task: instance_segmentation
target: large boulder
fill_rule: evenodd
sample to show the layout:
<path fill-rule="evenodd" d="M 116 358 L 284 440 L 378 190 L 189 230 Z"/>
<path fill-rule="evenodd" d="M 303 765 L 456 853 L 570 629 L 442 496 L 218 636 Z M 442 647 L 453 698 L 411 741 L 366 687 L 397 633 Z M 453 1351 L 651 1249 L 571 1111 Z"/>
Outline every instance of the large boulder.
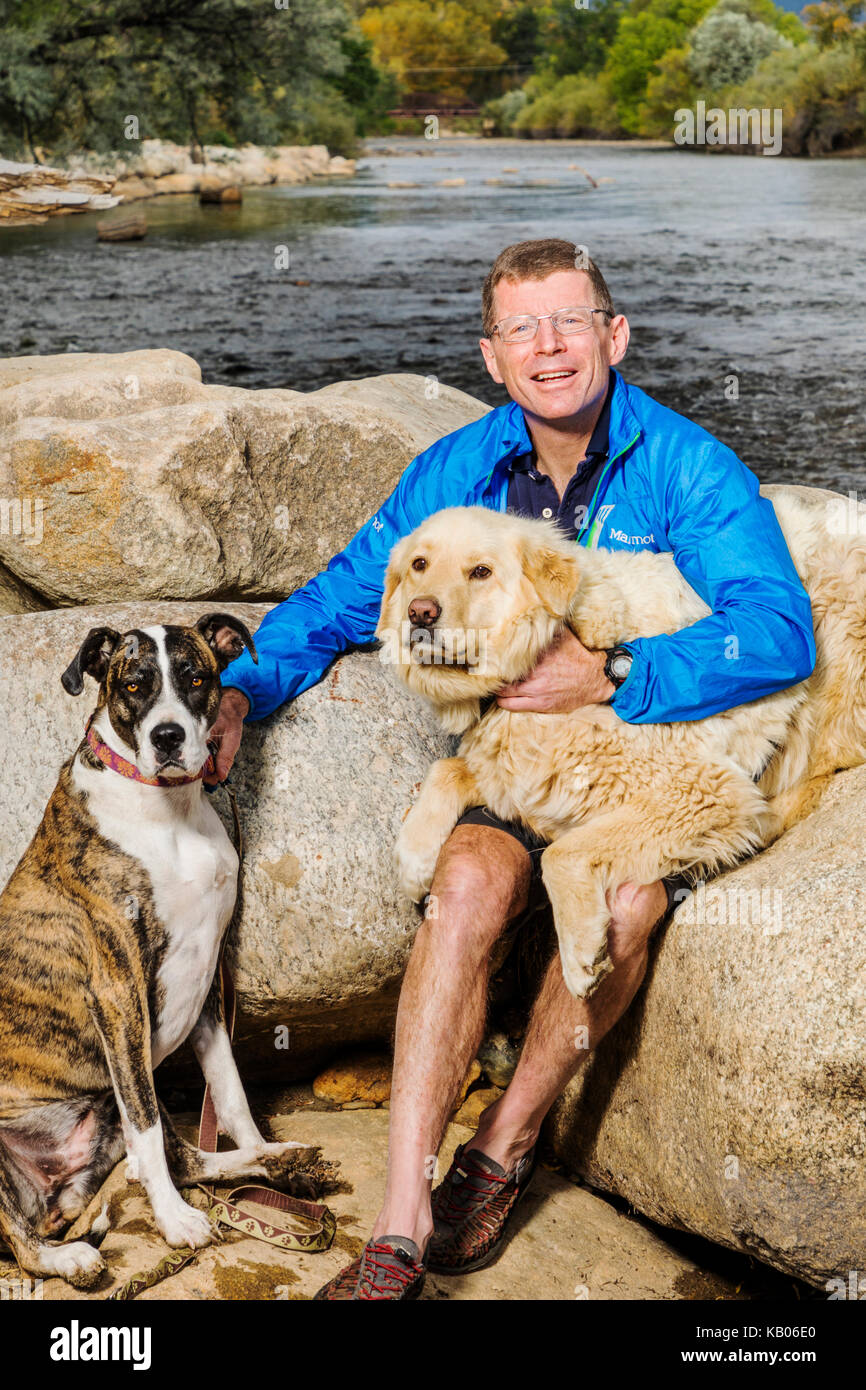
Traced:
<path fill-rule="evenodd" d="M 391 491 L 410 459 L 439 437 L 481 416 L 487 407 L 466 394 L 419 376 L 393 375 L 327 387 L 311 394 L 202 385 L 198 364 L 184 354 L 163 350 L 116 354 L 66 354 L 59 357 L 0 360 L 0 496 L 18 498 L 39 509 L 41 528 L 38 544 L 22 527 L 0 527 L 0 563 L 47 606 L 60 606 L 153 598 L 273 599 L 284 597 L 325 565 Z"/>
<path fill-rule="evenodd" d="M 244 831 L 243 911 L 234 947 L 240 1013 L 236 1046 L 247 1073 L 275 1082 L 306 1074 L 342 1043 L 388 1040 L 401 976 L 420 916 L 399 894 L 390 854 L 403 816 L 431 761 L 447 752 L 450 744 L 418 702 L 392 680 L 374 652 L 357 652 L 340 659 L 321 683 L 264 721 L 248 724 L 232 774 Z M 84 695 L 73 699 L 61 687 L 60 676 L 91 626 L 108 625 L 123 630 L 155 622 L 191 622 L 210 608 L 207 602 L 185 604 L 160 602 L 29 614 L 0 620 L 0 818 L 4 827 L 0 849 L 0 884 L 4 886 L 41 819 L 61 765 L 79 742 L 97 690 L 88 677 Z M 232 604 L 232 610 L 255 630 L 269 606 Z M 217 790 L 213 801 L 231 832 L 231 815 L 225 791 Z"/>
<path fill-rule="evenodd" d="M 548 1130 L 560 1157 L 591 1184 L 618 1194 L 651 1218 L 744 1251 L 822 1287 L 827 1280 L 866 1270 L 866 873 L 866 767 L 838 774 L 817 811 L 759 856 L 706 884 L 682 903 L 657 944 L 644 987 L 628 1012 L 588 1060 L 552 1114 Z"/>

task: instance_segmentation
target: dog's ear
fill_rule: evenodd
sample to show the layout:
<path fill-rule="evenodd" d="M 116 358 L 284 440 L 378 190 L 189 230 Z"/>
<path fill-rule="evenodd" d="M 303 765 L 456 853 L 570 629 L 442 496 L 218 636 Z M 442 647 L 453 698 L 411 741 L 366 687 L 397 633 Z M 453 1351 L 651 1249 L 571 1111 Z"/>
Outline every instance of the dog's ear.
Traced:
<path fill-rule="evenodd" d="M 246 625 L 240 620 L 232 615 L 222 612 L 215 612 L 203 616 L 194 624 L 195 628 L 204 638 L 216 657 L 220 672 L 224 670 L 230 662 L 237 658 L 246 647 L 254 663 L 258 664 L 258 654 L 252 637 Z"/>
<path fill-rule="evenodd" d="M 107 627 L 100 627 L 91 629 L 73 660 L 61 676 L 61 682 L 67 693 L 76 696 L 81 694 L 84 685 L 83 678 L 84 673 L 90 674 L 100 684 L 106 675 L 112 657 L 121 638 L 121 634 L 115 630 Z"/>
<path fill-rule="evenodd" d="M 383 593 L 380 608 L 380 618 L 377 627 L 376 635 L 380 638 L 384 636 L 385 630 L 382 625 L 385 621 L 388 608 L 402 580 L 408 552 L 412 548 L 408 543 L 412 537 L 404 537 L 392 548 L 384 578 Z"/>
<path fill-rule="evenodd" d="M 523 569 L 526 577 L 535 590 L 545 607 L 556 616 L 564 616 L 568 608 L 569 602 L 579 586 L 580 580 L 580 563 L 578 554 L 565 553 L 542 538 L 529 540 L 524 543 Z"/>

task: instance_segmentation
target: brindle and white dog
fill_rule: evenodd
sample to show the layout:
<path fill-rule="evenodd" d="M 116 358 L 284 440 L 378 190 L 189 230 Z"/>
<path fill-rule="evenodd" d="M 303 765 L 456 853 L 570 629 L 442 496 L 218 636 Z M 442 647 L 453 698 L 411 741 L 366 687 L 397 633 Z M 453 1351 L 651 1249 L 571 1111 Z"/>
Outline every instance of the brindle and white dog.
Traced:
<path fill-rule="evenodd" d="M 85 1241 L 63 1244 L 53 1238 L 78 1216 L 126 1149 L 132 1174 L 144 1184 L 161 1234 L 171 1246 L 202 1247 L 215 1235 L 206 1215 L 185 1203 L 175 1185 L 256 1176 L 278 1178 L 316 1152 L 299 1145 L 266 1143 L 252 1117 L 231 1051 L 216 976 L 220 946 L 235 900 L 239 859 L 203 788 L 208 733 L 219 711 L 221 670 L 246 646 L 256 659 L 254 643 L 244 624 L 228 614 L 210 613 L 192 627 L 154 626 L 122 634 L 107 627 L 92 629 L 61 679 L 69 694 L 81 694 L 85 672 L 99 681 L 98 701 L 85 737 L 64 765 L 40 825 L 0 899 L 0 1230 L 24 1271 L 91 1287 L 105 1268 L 101 1254 Z M 207 1155 L 178 1138 L 155 1094 L 153 1069 L 189 1036 L 210 1087 L 220 1127 L 234 1139 L 237 1151 Z"/>

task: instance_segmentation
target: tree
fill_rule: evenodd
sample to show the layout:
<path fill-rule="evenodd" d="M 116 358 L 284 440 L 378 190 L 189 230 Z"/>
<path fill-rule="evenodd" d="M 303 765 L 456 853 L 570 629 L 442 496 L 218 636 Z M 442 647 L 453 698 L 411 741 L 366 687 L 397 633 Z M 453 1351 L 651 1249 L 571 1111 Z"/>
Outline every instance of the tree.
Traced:
<path fill-rule="evenodd" d="M 624 129 L 635 134 L 640 128 L 640 106 L 645 96 L 648 82 L 661 58 L 669 50 L 682 47 L 690 31 L 712 6 L 714 0 L 651 0 L 637 9 L 642 0 L 634 0 L 629 11 L 622 16 L 606 67 L 616 93 L 619 118 Z"/>
<path fill-rule="evenodd" d="M 752 73 L 761 61 L 777 48 L 791 43 L 765 23 L 751 19 L 745 15 L 718 7 L 703 19 L 690 36 L 691 54 L 689 60 L 689 68 L 697 84 L 705 92 L 716 87 L 742 82 Z"/>
<path fill-rule="evenodd" d="M 601 71 L 604 66 L 621 18 L 627 7 L 627 0 L 588 0 L 587 8 L 576 8 L 573 0 L 554 0 L 540 18 L 540 36 L 543 42 L 543 55 L 536 67 L 557 77 L 579 73 L 595 73 Z"/>
<path fill-rule="evenodd" d="M 159 135 L 199 143 L 214 129 L 225 130 L 232 138 L 275 142 L 295 127 L 322 82 L 341 76 L 348 61 L 341 42 L 352 24 L 343 0 L 292 0 L 290 9 L 254 0 L 35 0 L 0 0 L 0 132 L 22 143 L 107 148 L 122 146 L 125 117 L 136 115 L 142 135 Z"/>
<path fill-rule="evenodd" d="M 864 10 L 864 0 L 821 0 L 821 2 L 804 6 L 803 16 L 808 29 L 814 37 L 820 49 L 826 48 L 838 42 L 847 40 L 853 37 L 863 22 Z"/>
<path fill-rule="evenodd" d="M 444 0 L 432 5 L 426 0 L 392 0 L 387 4 L 366 10 L 360 20 L 361 31 L 372 43 L 378 61 L 389 69 L 407 93 L 429 93 L 444 101 L 463 104 L 477 91 L 483 94 L 485 70 L 501 68 L 507 63 L 508 53 L 492 39 L 492 26 L 498 9 L 492 0 Z"/>

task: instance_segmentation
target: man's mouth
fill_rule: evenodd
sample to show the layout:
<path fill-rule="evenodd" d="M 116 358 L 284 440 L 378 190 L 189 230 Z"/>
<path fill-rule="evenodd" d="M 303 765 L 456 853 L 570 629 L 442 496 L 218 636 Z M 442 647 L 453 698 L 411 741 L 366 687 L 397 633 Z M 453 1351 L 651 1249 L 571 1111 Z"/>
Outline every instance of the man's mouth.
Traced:
<path fill-rule="evenodd" d="M 536 382 L 543 383 L 551 381 L 563 380 L 574 376 L 576 373 L 574 369 L 559 369 L 540 372 L 533 375 L 532 380 Z"/>

